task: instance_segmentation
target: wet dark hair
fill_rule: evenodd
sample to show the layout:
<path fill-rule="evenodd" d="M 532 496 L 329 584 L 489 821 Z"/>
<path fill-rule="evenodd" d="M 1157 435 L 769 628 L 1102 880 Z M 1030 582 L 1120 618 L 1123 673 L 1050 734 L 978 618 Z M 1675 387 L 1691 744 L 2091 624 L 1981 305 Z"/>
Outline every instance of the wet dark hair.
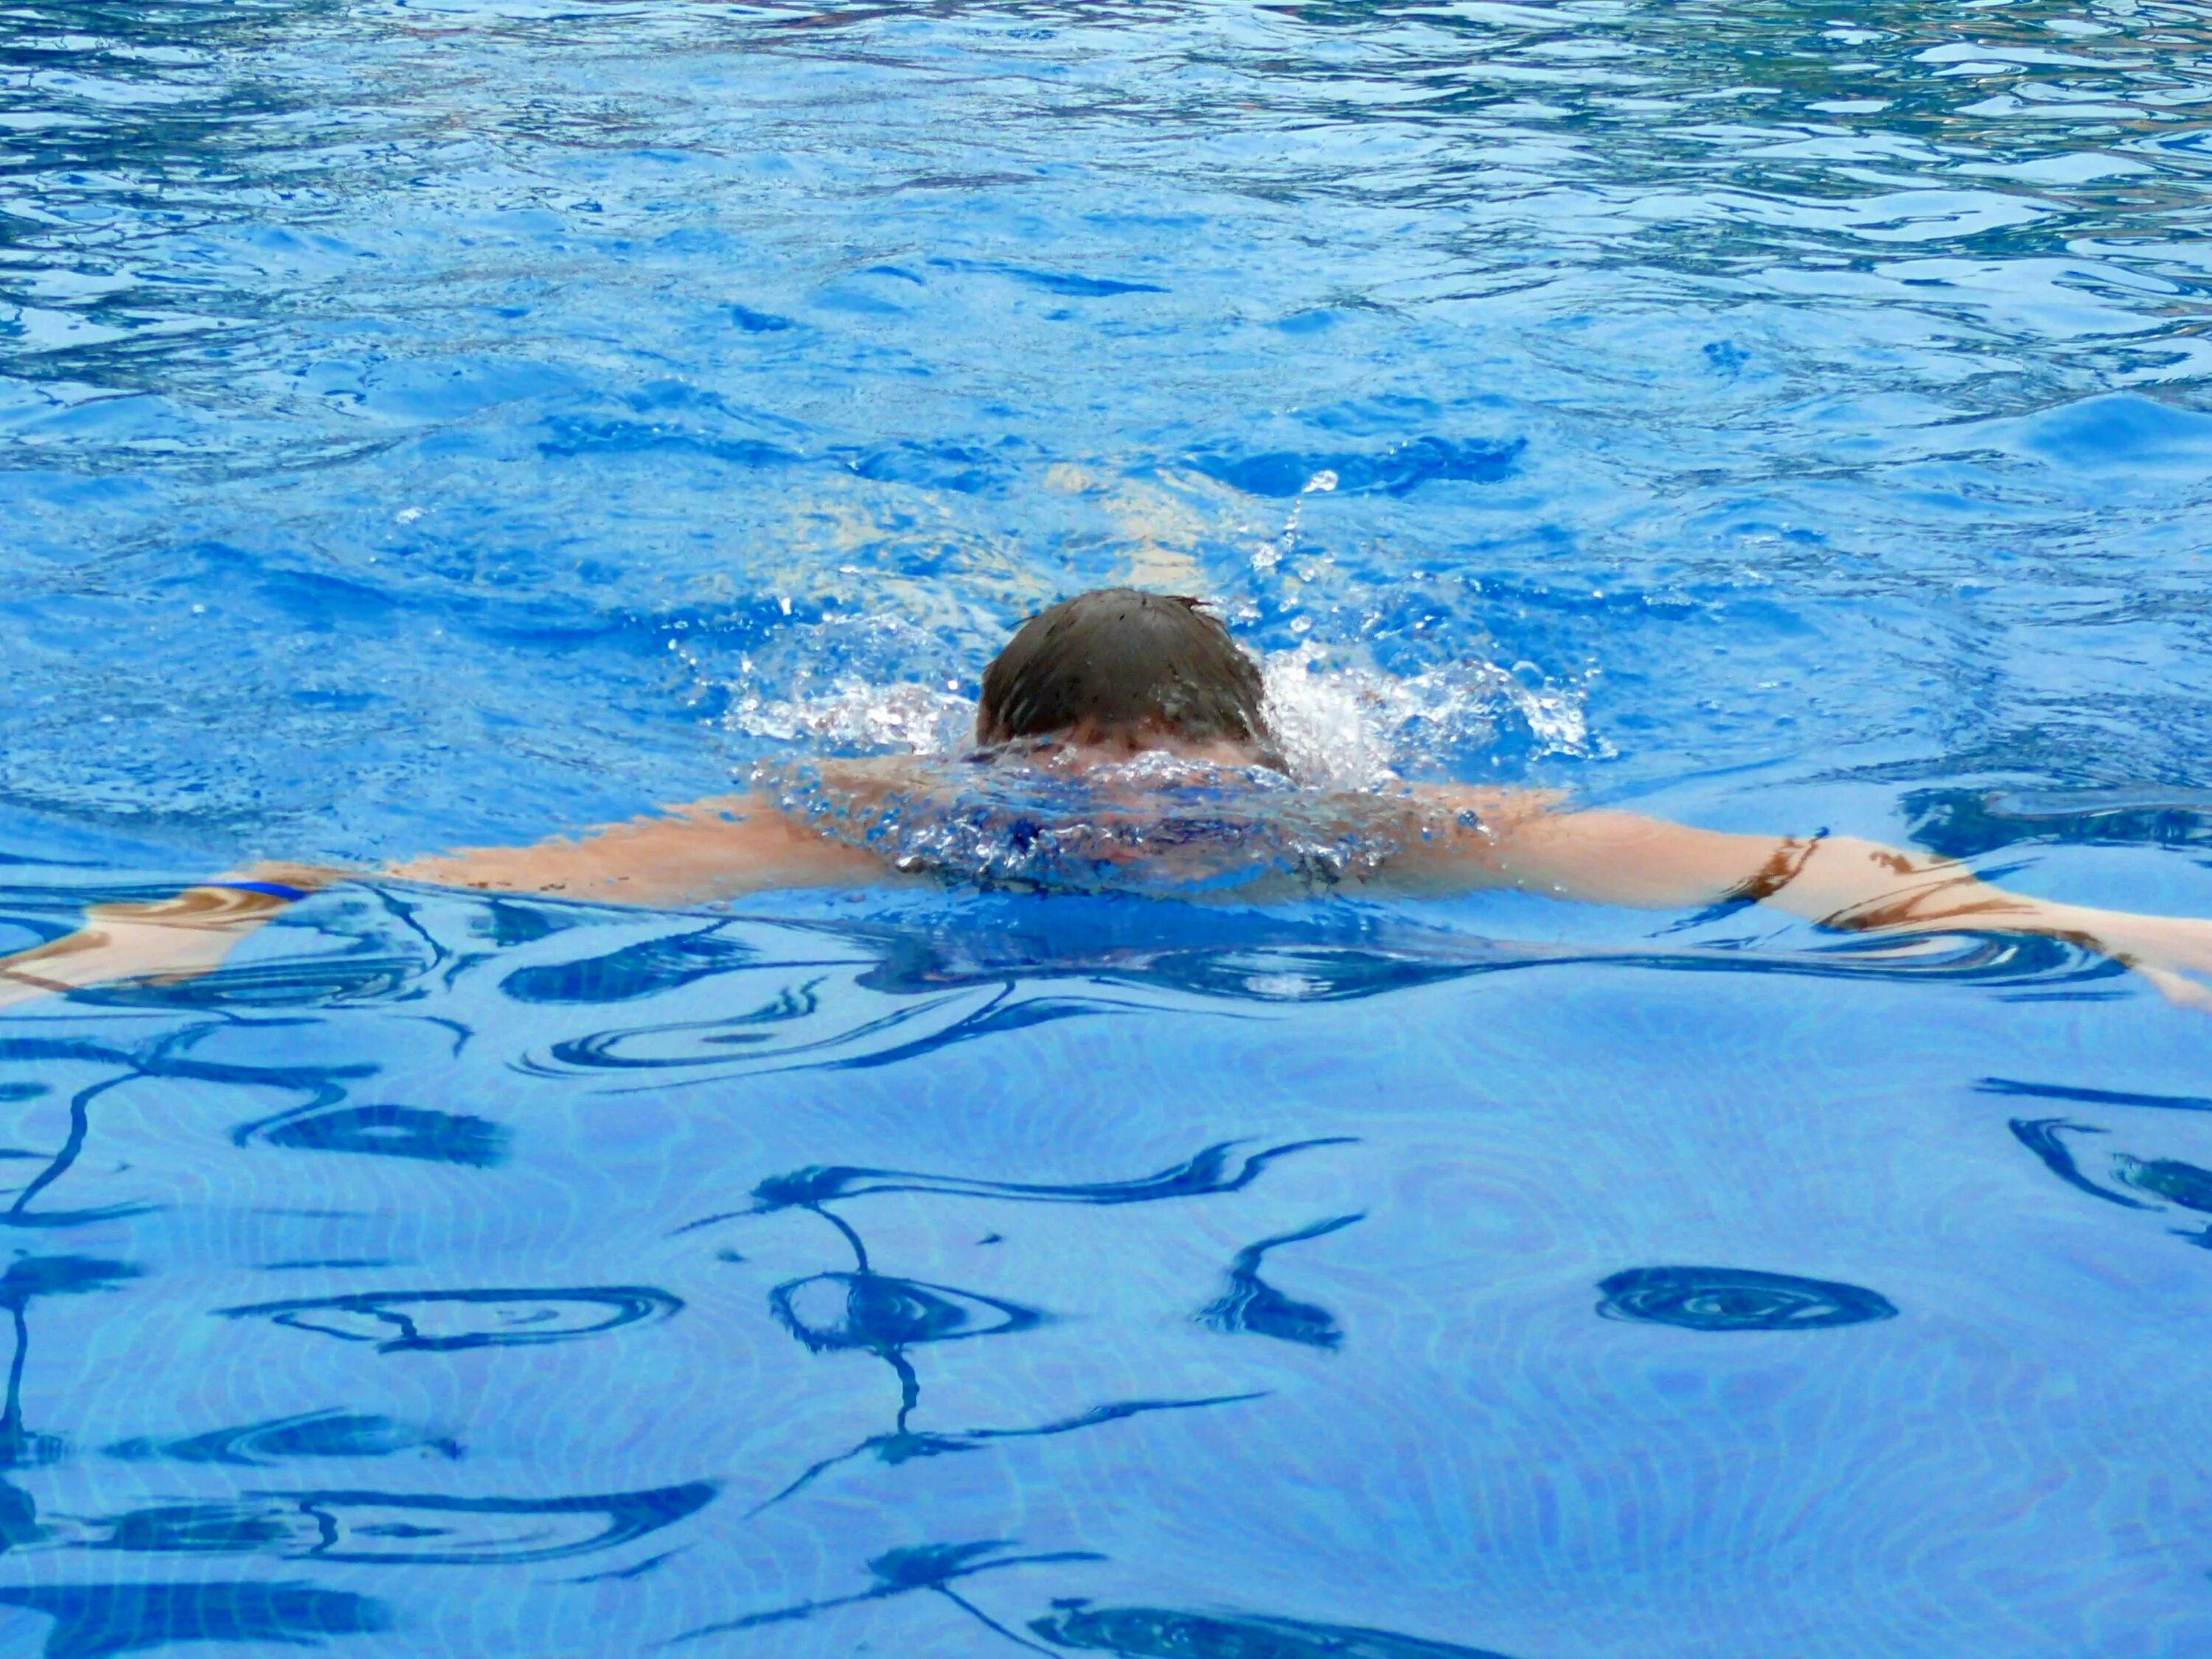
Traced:
<path fill-rule="evenodd" d="M 975 738 L 984 746 L 1085 729 L 1101 735 L 1134 735 L 1150 729 L 1194 742 L 1227 740 L 1257 745 L 1265 764 L 1281 767 L 1263 711 L 1264 689 L 1259 668 L 1196 599 L 1115 588 L 1090 592 L 1057 605 L 1027 620 L 983 673 Z"/>

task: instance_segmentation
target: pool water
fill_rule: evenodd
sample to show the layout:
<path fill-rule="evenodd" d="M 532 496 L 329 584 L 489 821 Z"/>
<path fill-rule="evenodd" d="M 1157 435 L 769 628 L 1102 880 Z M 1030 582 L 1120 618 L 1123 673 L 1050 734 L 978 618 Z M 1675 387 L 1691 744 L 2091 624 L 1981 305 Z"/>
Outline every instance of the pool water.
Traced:
<path fill-rule="evenodd" d="M 1727 830 L 1854 833 L 1960 858 L 2027 891 L 2212 915 L 2212 6 L 2147 0 L 1940 3 L 732 4 L 490 0 L 15 0 L 0 21 L 0 951 L 256 855 L 374 865 L 454 845 L 525 842 L 848 755 L 955 753 L 981 667 L 1013 623 L 1061 595 L 1117 580 L 1211 598 L 1266 663 L 1286 747 L 1309 787 L 1524 783 Z M 1509 895 L 1250 903 L 945 883 L 651 913 L 363 880 L 301 903 L 205 980 L 49 998 L 2 1012 L 0 1655 L 516 1656 L 1111 1654 L 1216 1659 L 2146 1659 L 2212 1653 L 2212 1025 L 2070 945 L 1966 934 L 1869 942 L 1761 913 L 1636 914 Z"/>

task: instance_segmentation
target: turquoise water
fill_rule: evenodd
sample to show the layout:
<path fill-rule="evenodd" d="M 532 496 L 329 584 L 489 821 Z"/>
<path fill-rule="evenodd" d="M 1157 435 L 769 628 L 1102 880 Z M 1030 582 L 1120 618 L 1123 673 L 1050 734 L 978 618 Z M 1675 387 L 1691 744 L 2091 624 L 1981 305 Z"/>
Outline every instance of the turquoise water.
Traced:
<path fill-rule="evenodd" d="M 2200 4 L 726 5 L 29 0 L 0 13 L 0 950 L 64 932 L 88 898 L 154 895 L 248 855 L 375 862 L 624 816 L 824 753 L 943 752 L 1006 630 L 1053 598 L 1110 580 L 1212 596 L 1261 654 L 1303 777 L 1528 782 L 1725 829 L 1853 832 L 1953 855 L 2036 893 L 2212 915 L 2212 672 L 2203 592 L 2212 537 L 2212 9 Z M 1355 1659 L 2142 1659 L 2212 1652 L 2210 1027 L 2072 946 L 1963 935 L 1872 945 L 1755 912 L 1689 918 L 1504 896 L 1250 907 L 912 888 L 647 914 L 364 882 L 317 896 L 193 985 L 80 994 L 0 1013 L 11 1376 L 0 1432 L 0 1655 L 210 1654 L 974 1656 L 1016 1651 Z"/>

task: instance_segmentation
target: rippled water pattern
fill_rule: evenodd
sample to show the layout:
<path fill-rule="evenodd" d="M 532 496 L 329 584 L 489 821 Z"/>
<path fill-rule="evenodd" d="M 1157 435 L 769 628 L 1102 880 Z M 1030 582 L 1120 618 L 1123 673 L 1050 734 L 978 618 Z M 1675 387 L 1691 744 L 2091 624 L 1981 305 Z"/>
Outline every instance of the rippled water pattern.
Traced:
<path fill-rule="evenodd" d="M 1267 660 L 1286 749 L 1307 780 L 1531 781 L 1730 828 L 1863 833 L 1962 858 L 2034 890 L 2136 908 L 2211 912 L 2212 9 L 2201 3 L 856 4 L 838 8 L 497 0 L 14 0 L 0 29 L 0 950 L 64 933 L 89 899 L 152 896 L 248 854 L 361 861 L 552 833 L 832 754 L 956 753 L 980 667 L 1009 625 L 1055 596 L 1113 580 L 1215 597 Z M 53 999 L 0 1014 L 8 1388 L 0 1421 L 0 1654 L 752 1655 L 963 1659 L 1023 1650 L 1189 1659 L 2172 1659 L 2212 1652 L 2212 1115 L 2206 1028 L 2068 945 L 1966 937 L 1870 945 L 1752 914 L 1658 918 L 1513 899 L 1262 907 L 914 889 L 652 915 L 362 883 L 302 905 L 205 981 Z"/>

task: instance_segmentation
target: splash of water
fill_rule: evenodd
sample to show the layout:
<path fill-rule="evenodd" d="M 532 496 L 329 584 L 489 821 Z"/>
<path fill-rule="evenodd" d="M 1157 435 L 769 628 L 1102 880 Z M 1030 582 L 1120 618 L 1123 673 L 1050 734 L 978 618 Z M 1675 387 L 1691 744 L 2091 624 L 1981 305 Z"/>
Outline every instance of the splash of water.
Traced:
<path fill-rule="evenodd" d="M 972 734 L 973 703 L 956 694 L 912 684 L 875 685 L 850 676 L 839 678 L 827 696 L 773 700 L 752 692 L 740 698 L 726 716 L 729 728 L 750 737 L 788 743 L 805 740 L 834 751 L 942 757 L 956 754 Z"/>
<path fill-rule="evenodd" d="M 1388 788 L 1406 776 L 1447 773 L 1476 756 L 1605 757 L 1613 750 L 1589 726 L 1584 687 L 1540 678 L 1530 664 L 1507 668 L 1478 659 L 1400 677 L 1340 661 L 1330 647 L 1310 640 L 1261 659 L 1268 717 L 1293 780 L 1316 789 L 1371 792 Z M 772 696 L 754 684 L 737 694 L 722 723 L 734 735 L 832 754 L 907 755 L 938 761 L 958 757 L 972 743 L 974 702 L 942 679 L 937 687 L 905 679 L 879 681 L 850 672 L 840 675 L 823 693 Z"/>
<path fill-rule="evenodd" d="M 1318 788 L 1369 791 L 1384 787 L 1405 775 L 1442 770 L 1473 754 L 1496 750 L 1510 734 L 1531 756 L 1603 757 L 1610 748 L 1590 732 L 1583 689 L 1543 682 L 1532 688 L 1527 664 L 1512 672 L 1479 659 L 1402 678 L 1348 664 L 1331 666 L 1329 648 L 1309 640 L 1291 650 L 1270 654 L 1263 662 L 1269 716 L 1294 778 Z"/>
<path fill-rule="evenodd" d="M 734 675 L 710 665 L 694 646 L 683 653 L 700 696 L 726 691 L 730 701 L 719 722 L 732 735 L 771 744 L 799 745 L 814 753 L 898 753 L 939 757 L 957 752 L 973 727 L 973 702 L 964 695 L 961 653 L 952 641 L 896 615 L 826 617 L 738 659 Z"/>

